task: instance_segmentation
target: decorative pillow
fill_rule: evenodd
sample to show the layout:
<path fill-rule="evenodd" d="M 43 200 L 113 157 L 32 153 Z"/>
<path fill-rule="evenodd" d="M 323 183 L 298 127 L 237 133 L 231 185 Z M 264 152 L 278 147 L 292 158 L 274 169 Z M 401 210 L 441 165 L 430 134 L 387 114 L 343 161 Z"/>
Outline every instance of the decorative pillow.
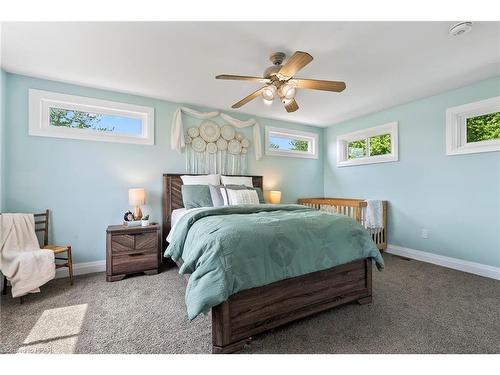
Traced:
<path fill-rule="evenodd" d="M 213 205 L 208 185 L 182 185 L 182 194 L 184 206 L 187 209 L 191 208 L 208 207 L 212 207 Z"/>
<path fill-rule="evenodd" d="M 228 176 L 221 176 L 221 181 L 223 185 L 244 185 L 248 187 L 253 187 L 252 177 L 248 177 Z"/>
<path fill-rule="evenodd" d="M 259 199 L 259 203 L 264 204 L 266 203 L 263 193 L 261 188 L 257 187 L 250 187 L 243 185 L 228 185 L 224 186 L 228 189 L 237 190 L 247 189 L 256 191 Z"/>
<path fill-rule="evenodd" d="M 229 205 L 252 204 L 259 204 L 259 199 L 256 191 L 248 189 L 240 190 L 226 189 L 227 195 L 228 195 Z"/>
<path fill-rule="evenodd" d="M 181 176 L 184 185 L 206 185 L 210 184 L 215 185 L 219 185 L 220 183 L 220 175 L 216 174 L 211 174 L 209 175 L 185 175 Z"/>
<path fill-rule="evenodd" d="M 224 186 L 219 185 L 215 186 L 216 185 L 209 184 L 208 186 L 209 188 L 213 206 L 216 207 L 225 206 L 223 196 L 227 195 L 226 194 L 225 191 Z"/>

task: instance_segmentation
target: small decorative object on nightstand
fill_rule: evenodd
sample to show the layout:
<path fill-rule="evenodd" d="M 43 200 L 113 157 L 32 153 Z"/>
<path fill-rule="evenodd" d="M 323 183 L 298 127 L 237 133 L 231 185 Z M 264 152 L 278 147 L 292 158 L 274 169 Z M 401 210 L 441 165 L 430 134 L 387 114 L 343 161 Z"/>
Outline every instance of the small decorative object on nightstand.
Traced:
<path fill-rule="evenodd" d="M 143 227 L 148 226 L 150 225 L 149 216 L 150 215 L 145 215 L 141 220 L 141 224 Z"/>
<path fill-rule="evenodd" d="M 126 227 L 122 225 L 110 225 L 107 229 L 107 237 L 106 246 L 107 250 L 106 265 L 106 281 L 115 281 L 123 279 L 126 275 L 130 274 L 143 272 L 148 275 L 158 273 L 160 261 L 161 232 L 159 224 L 153 224 L 146 227 Z"/>

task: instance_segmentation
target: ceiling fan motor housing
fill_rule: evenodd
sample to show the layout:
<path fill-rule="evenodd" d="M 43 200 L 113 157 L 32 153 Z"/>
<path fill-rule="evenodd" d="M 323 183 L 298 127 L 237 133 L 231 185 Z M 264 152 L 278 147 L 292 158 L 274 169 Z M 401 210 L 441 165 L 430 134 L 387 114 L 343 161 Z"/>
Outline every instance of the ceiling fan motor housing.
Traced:
<path fill-rule="evenodd" d="M 286 57 L 286 54 L 282 52 L 276 52 L 272 54 L 271 55 L 269 59 L 273 64 L 273 65 L 267 68 L 264 72 L 263 76 L 266 78 L 271 78 L 271 76 L 275 76 L 279 71 L 281 68 L 282 64 Z"/>
<path fill-rule="evenodd" d="M 263 77 L 266 78 L 270 79 L 278 73 L 281 67 L 281 65 L 275 65 L 268 67 L 264 72 Z"/>
<path fill-rule="evenodd" d="M 282 65 L 282 64 L 286 57 L 286 54 L 282 52 L 276 52 L 272 54 L 271 53 L 270 60 L 273 64 L 274 65 Z"/>

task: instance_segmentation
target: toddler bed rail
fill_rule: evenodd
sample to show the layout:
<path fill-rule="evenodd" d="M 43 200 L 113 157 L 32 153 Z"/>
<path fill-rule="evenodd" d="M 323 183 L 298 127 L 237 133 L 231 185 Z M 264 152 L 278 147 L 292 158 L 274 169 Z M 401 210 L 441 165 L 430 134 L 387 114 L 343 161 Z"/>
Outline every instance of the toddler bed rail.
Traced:
<path fill-rule="evenodd" d="M 338 198 L 300 198 L 297 203 L 320 210 L 328 212 L 341 214 L 351 217 L 365 227 L 365 218 L 364 220 L 365 209 L 367 205 L 366 201 L 362 199 Z M 383 227 L 378 229 L 367 229 L 371 235 L 373 240 L 379 249 L 379 250 L 384 251 L 387 247 L 387 201 L 382 201 L 383 213 Z"/>

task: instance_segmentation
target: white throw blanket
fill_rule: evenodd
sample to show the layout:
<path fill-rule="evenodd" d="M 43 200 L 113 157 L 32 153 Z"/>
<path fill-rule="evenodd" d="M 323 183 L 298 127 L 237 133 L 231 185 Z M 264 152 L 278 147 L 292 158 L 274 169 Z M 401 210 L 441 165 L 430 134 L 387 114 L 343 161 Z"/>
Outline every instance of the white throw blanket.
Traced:
<path fill-rule="evenodd" d="M 0 270 L 7 278 L 11 282 L 12 288 L 12 296 L 17 297 L 30 293 L 39 292 L 39 287 L 55 277 L 55 257 L 53 251 L 49 250 L 41 250 L 35 232 L 34 216 L 31 214 L 2 214 L 0 217 Z"/>
<path fill-rule="evenodd" d="M 381 200 L 373 200 L 369 199 L 371 200 L 366 200 L 367 204 L 364 215 L 365 222 L 364 222 L 366 229 L 374 230 L 383 228 L 383 209 Z"/>

